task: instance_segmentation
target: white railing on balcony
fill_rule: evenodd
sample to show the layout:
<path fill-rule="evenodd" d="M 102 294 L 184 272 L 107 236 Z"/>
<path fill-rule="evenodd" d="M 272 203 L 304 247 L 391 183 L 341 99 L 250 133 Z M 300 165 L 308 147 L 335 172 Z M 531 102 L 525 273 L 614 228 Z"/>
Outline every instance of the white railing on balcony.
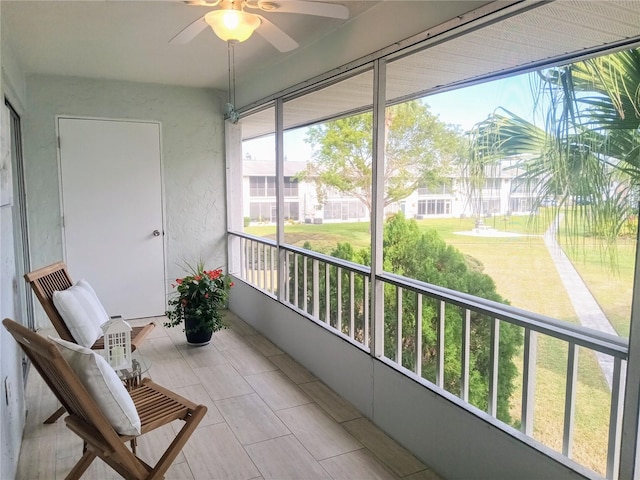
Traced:
<path fill-rule="evenodd" d="M 621 429 L 624 388 L 624 372 L 628 355 L 627 340 L 474 296 L 397 275 L 386 273 L 374 278 L 385 285 L 384 295 L 395 300 L 394 312 L 380 312 L 378 316 L 384 324 L 384 355 L 400 367 L 456 395 L 465 402 L 469 402 L 471 343 L 473 326 L 485 322 L 489 332 L 486 340 L 489 354 L 488 396 L 484 410 L 497 419 L 498 405 L 498 380 L 501 327 L 507 324 L 522 328 L 523 350 L 520 428 L 528 437 L 533 435 L 537 343 L 538 335 L 551 337 L 567 344 L 566 378 L 562 443 L 562 454 L 571 459 L 574 439 L 578 361 L 578 351 L 582 349 L 610 357 L 613 362 L 613 377 L 610 402 L 606 478 L 617 478 L 620 453 Z M 230 250 L 240 252 L 238 275 L 245 281 L 310 318 L 323 323 L 335 332 L 350 338 L 357 347 L 369 352 L 372 317 L 370 304 L 371 272 L 368 267 L 289 245 L 278 246 L 274 241 L 237 232 L 229 232 Z M 461 320 L 459 379 L 445 382 L 445 329 L 448 313 L 455 311 Z M 433 324 L 435 345 L 423 345 L 423 327 Z M 414 319 L 408 332 L 403 318 L 409 310 Z M 429 357 L 429 369 L 423 362 Z M 452 391 L 452 384 L 456 385 L 458 391 Z M 476 334 L 472 341 L 479 341 Z"/>

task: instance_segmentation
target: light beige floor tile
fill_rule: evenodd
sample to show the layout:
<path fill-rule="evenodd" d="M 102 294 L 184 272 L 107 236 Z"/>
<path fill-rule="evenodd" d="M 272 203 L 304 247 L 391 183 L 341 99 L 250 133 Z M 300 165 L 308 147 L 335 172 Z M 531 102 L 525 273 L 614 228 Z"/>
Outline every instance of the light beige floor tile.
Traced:
<path fill-rule="evenodd" d="M 174 462 L 171 466 L 166 472 L 165 477 L 168 480 L 194 480 L 193 472 L 192 473 L 188 463 L 185 460 L 184 462 L 178 463 Z"/>
<path fill-rule="evenodd" d="M 83 446 L 83 442 L 81 438 L 65 427 L 64 431 L 57 435 L 56 436 L 56 458 L 59 459 L 71 456 L 76 457 L 82 453 Z M 58 421 L 64 423 L 62 419 Z"/>
<path fill-rule="evenodd" d="M 245 348 L 239 348 L 224 350 L 223 354 L 227 359 L 236 369 L 243 376 L 256 374 L 263 372 L 277 370 L 277 367 L 265 357 L 254 349 L 247 347 Z"/>
<path fill-rule="evenodd" d="M 85 472 L 81 479 L 86 480 L 122 480 L 121 476 L 99 458 L 96 458 Z M 80 458 L 81 454 L 76 455 L 78 456 L 59 459 L 56 464 L 55 477 L 47 476 L 41 478 L 48 480 L 54 478 L 57 480 L 64 480 L 68 474 Z M 20 480 L 35 480 L 35 478 L 27 477 L 20 477 Z"/>
<path fill-rule="evenodd" d="M 262 474 L 265 480 L 275 479 L 279 480 L 324 479 L 330 479 L 328 474 L 293 435 L 281 437 L 247 446 L 246 449 L 251 458 Z"/>
<path fill-rule="evenodd" d="M 171 424 L 165 425 L 139 437 L 137 443 L 137 455 L 149 465 L 155 466 L 170 444 L 175 439 L 176 433 L 185 423 L 179 420 Z M 175 462 L 185 462 L 185 457 L 181 451 L 176 458 Z"/>
<path fill-rule="evenodd" d="M 289 429 L 313 456 L 316 460 L 320 460 L 363 448 L 363 446 L 341 426 L 337 423 L 316 404 L 314 403 L 281 410 L 276 413 Z"/>
<path fill-rule="evenodd" d="M 226 358 L 217 349 L 212 343 L 201 347 L 195 347 L 188 345 L 180 345 L 176 347 L 187 363 L 189 364 L 191 368 L 198 368 L 223 364 L 228 362 Z"/>
<path fill-rule="evenodd" d="M 310 382 L 318 380 L 317 378 L 288 355 L 283 354 L 281 355 L 275 355 L 270 357 L 269 360 L 273 363 L 286 375 L 297 384 Z"/>
<path fill-rule="evenodd" d="M 172 389 L 199 383 L 199 381 L 186 361 L 181 356 L 180 359 L 174 359 L 163 361 L 154 361 L 151 365 L 148 375 L 154 382 L 167 388 Z"/>
<path fill-rule="evenodd" d="M 158 362 L 165 362 L 182 358 L 181 354 L 168 336 L 161 336 L 163 337 L 148 338 L 140 345 L 139 352 L 144 356 L 146 360 L 151 362 L 152 364 Z"/>
<path fill-rule="evenodd" d="M 245 376 L 246 380 L 267 404 L 271 409 L 275 411 L 300 405 L 312 402 L 309 396 L 305 394 L 302 390 L 280 371 L 272 371 L 258 374 Z"/>
<path fill-rule="evenodd" d="M 186 345 L 187 343 L 183 325 L 172 327 L 165 327 L 165 331 L 168 338 L 170 338 L 173 343 L 177 346 L 182 345 Z"/>
<path fill-rule="evenodd" d="M 19 464 L 18 471 L 21 478 L 28 479 L 41 479 L 45 480 L 51 477 L 56 468 L 56 440 L 55 435 L 48 435 L 29 438 L 24 438 L 22 444 L 19 459 Z M 82 454 L 80 451 L 78 457 Z"/>
<path fill-rule="evenodd" d="M 184 397 L 197 404 L 202 404 L 207 406 L 207 412 L 205 416 L 198 426 L 200 428 L 210 425 L 224 422 L 224 420 L 217 408 L 213 400 L 201 384 L 193 385 L 174 389 L 175 392 Z"/>
<path fill-rule="evenodd" d="M 235 480 L 253 479 L 261 474 L 259 472 L 226 424 L 217 424 L 196 430 L 184 448 L 184 453 L 191 468 L 195 480 L 210 480 L 214 479 Z"/>
<path fill-rule="evenodd" d="M 194 373 L 211 398 L 215 401 L 216 400 L 252 393 L 253 389 L 239 373 L 229 364 L 219 365 L 194 369 Z"/>
<path fill-rule="evenodd" d="M 339 423 L 361 417 L 361 413 L 347 401 L 338 395 L 320 381 L 301 384 L 300 386 L 312 399 Z"/>
<path fill-rule="evenodd" d="M 256 393 L 215 401 L 218 408 L 229 426 L 240 442 L 244 445 L 246 445 L 289 434 L 290 432 L 282 422 Z"/>
<path fill-rule="evenodd" d="M 225 316 L 225 323 L 226 321 L 231 329 L 232 329 L 241 336 L 254 335 L 258 333 L 253 327 L 243 320 L 241 319 L 231 312 L 227 312 Z"/>
<path fill-rule="evenodd" d="M 364 418 L 358 419 L 346 422 L 343 425 L 350 433 L 364 445 L 379 459 L 389 467 L 393 472 L 402 477 L 428 468 L 413 455 L 394 441 L 376 426 Z"/>
<path fill-rule="evenodd" d="M 379 480 L 396 480 L 399 478 L 382 464 L 366 449 L 356 451 L 333 457 L 320 461 L 320 463 L 331 476 L 335 480 L 351 480 L 356 479 Z"/>
<path fill-rule="evenodd" d="M 259 335 L 255 335 L 245 336 L 244 339 L 249 343 L 259 352 L 266 357 L 283 354 L 283 351 L 263 336 L 258 334 Z"/>
<path fill-rule="evenodd" d="M 227 328 L 214 333 L 212 337 L 212 342 L 216 347 L 219 351 L 223 351 L 233 349 L 247 347 L 248 345 L 240 335 L 235 331 L 233 329 Z"/>
<path fill-rule="evenodd" d="M 407 476 L 402 478 L 404 480 L 443 480 L 443 478 L 433 471 L 429 469 L 423 470 Z"/>

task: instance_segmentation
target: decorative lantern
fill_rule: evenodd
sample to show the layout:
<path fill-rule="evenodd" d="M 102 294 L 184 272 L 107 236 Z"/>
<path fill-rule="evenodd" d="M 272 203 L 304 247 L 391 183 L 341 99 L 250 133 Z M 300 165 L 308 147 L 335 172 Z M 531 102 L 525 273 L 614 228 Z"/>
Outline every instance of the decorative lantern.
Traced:
<path fill-rule="evenodd" d="M 131 334 L 132 328 L 120 315 L 113 318 L 101 325 L 104 335 L 104 355 L 109 364 L 116 370 L 130 369 L 132 364 L 131 357 Z"/>

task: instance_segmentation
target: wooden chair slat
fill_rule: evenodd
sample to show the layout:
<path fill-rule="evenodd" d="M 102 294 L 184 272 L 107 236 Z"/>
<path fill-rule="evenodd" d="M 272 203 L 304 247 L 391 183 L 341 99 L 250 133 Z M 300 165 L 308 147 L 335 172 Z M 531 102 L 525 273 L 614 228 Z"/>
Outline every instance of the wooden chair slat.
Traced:
<path fill-rule="evenodd" d="M 96 457 L 100 458 L 124 478 L 135 479 L 151 479 L 162 478 L 206 413 L 207 407 L 203 405 L 198 405 L 173 392 L 146 379 L 131 394 L 135 405 L 138 400 L 144 407 L 144 411 L 138 411 L 143 423 L 142 435 L 175 420 L 182 420 L 184 425 L 167 448 L 155 466 L 148 465 L 125 445 L 133 437 L 118 434 L 98 406 L 64 358 L 54 343 L 10 319 L 5 319 L 2 323 L 19 344 L 50 388 L 69 414 L 65 419 L 66 426 L 81 438 L 87 446 L 87 450 L 73 468 L 67 478 L 72 480 L 80 478 Z"/>

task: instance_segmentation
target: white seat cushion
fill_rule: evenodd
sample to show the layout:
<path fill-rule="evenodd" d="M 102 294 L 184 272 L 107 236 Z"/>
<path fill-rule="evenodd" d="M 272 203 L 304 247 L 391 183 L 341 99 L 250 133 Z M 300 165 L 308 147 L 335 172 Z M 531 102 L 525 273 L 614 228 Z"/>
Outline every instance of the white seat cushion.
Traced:
<path fill-rule="evenodd" d="M 97 297 L 93 289 L 86 280 L 82 279 L 74 285 L 66 290 L 53 292 L 52 299 L 55 306 L 70 332 L 78 344 L 87 347 L 91 347 L 97 339 L 101 337 L 103 333 L 100 327 L 105 322 L 109 320 L 108 315 Z"/>
<path fill-rule="evenodd" d="M 133 401 L 122 382 L 104 358 L 91 349 L 60 339 L 50 337 L 57 345 L 60 351 L 107 419 L 118 433 L 124 435 L 140 435 L 141 422 Z"/>

